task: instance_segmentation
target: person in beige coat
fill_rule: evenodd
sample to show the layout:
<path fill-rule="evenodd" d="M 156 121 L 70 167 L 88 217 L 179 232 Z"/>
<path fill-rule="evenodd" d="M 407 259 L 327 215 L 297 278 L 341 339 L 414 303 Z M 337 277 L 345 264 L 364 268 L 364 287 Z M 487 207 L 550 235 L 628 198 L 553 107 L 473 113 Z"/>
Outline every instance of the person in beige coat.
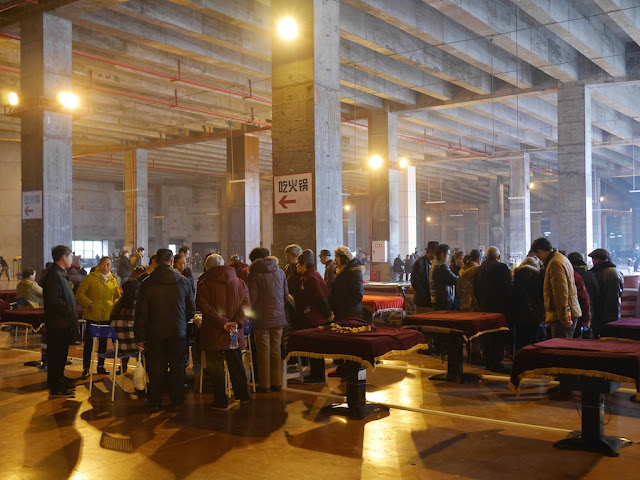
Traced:
<path fill-rule="evenodd" d="M 569 259 L 553 248 L 548 239 L 544 238 L 538 238 L 532 243 L 531 250 L 544 264 L 545 268 L 543 288 L 545 319 L 545 324 L 549 326 L 552 338 L 572 338 L 577 324 L 577 319 L 581 317 L 582 313 L 578 300 L 577 289 L 575 284 L 573 267 Z"/>

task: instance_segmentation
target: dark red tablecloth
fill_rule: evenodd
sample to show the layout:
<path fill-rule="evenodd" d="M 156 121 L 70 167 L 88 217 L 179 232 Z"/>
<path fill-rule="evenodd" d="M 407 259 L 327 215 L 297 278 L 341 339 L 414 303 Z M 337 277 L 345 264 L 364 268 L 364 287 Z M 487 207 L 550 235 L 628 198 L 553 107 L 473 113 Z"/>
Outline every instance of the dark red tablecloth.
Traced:
<path fill-rule="evenodd" d="M 3 290 L 0 290 L 0 300 L 3 300 L 11 302 L 15 302 L 16 298 L 16 289 L 7 289 Z"/>
<path fill-rule="evenodd" d="M 374 315 L 378 310 L 394 308 L 400 309 L 404 309 L 404 298 L 397 296 L 369 295 L 364 295 L 361 302 L 363 306 L 367 306 L 372 312 Z"/>
<path fill-rule="evenodd" d="M 609 340 L 564 339 L 556 338 L 521 348 L 515 355 L 510 385 L 517 390 L 522 379 L 529 375 L 557 375 L 566 374 L 600 378 L 617 381 L 627 382 L 632 381 L 636 383 L 636 388 L 640 387 L 640 343 Z"/>
<path fill-rule="evenodd" d="M 17 322 L 28 323 L 36 330 L 40 325 L 44 323 L 44 309 L 28 309 L 24 310 L 8 310 L 2 313 L 2 322 Z M 78 307 L 78 318 L 82 318 L 83 311 L 82 307 Z"/>
<path fill-rule="evenodd" d="M 288 341 L 288 358 L 292 356 L 303 356 L 320 358 L 339 359 L 354 361 L 368 367 L 374 367 L 376 360 L 402 352 L 407 353 L 419 349 L 426 349 L 423 335 L 419 332 L 412 330 L 404 330 L 380 327 L 374 327 L 372 331 L 355 333 L 340 333 L 325 329 L 314 328 L 297 331 L 291 334 Z"/>
<path fill-rule="evenodd" d="M 609 337 L 614 338 L 619 338 L 631 340 L 640 341 L 640 319 L 636 318 L 624 318 L 620 320 L 606 324 L 602 327 L 600 335 L 601 339 Z"/>
<path fill-rule="evenodd" d="M 508 330 L 508 326 L 505 316 L 499 313 L 474 312 L 458 311 L 436 311 L 432 312 L 412 315 L 406 317 L 402 323 L 402 328 L 414 328 L 437 333 L 444 333 L 453 332 L 460 333 L 466 341 L 484 334 L 497 331 Z"/>

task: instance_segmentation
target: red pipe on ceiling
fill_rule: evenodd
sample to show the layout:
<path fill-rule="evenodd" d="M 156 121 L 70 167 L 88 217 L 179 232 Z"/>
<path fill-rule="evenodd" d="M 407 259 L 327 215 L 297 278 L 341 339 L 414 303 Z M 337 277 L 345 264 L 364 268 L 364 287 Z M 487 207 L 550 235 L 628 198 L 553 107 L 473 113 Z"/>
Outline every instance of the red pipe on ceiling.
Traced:
<path fill-rule="evenodd" d="M 89 59 L 143 73 L 169 80 L 172 82 L 179 82 L 203 88 L 222 92 L 231 95 L 240 97 L 244 99 L 250 99 L 270 104 L 272 103 L 270 99 L 253 95 L 251 90 L 249 94 L 240 91 L 218 87 L 208 84 L 194 81 L 183 78 L 181 74 L 181 65 L 179 60 L 177 67 L 178 75 L 168 74 L 153 70 L 144 68 L 92 54 L 76 50 L 72 50 L 72 54 L 78 56 Z M 0 36 L 16 40 L 21 40 L 21 36 L 0 32 Z M 250 83 L 250 91 L 251 89 L 251 81 Z"/>
<path fill-rule="evenodd" d="M 0 13 L 8 10 L 15 7 L 25 4 L 32 4 L 36 5 L 38 4 L 38 0 L 15 0 L 0 4 Z"/>

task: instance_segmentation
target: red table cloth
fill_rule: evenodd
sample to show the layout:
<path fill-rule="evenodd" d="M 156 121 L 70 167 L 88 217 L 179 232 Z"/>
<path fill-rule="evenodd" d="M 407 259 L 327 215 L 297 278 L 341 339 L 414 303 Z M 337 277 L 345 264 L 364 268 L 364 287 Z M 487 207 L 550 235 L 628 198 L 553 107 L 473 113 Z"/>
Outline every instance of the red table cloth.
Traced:
<path fill-rule="evenodd" d="M 461 334 L 466 342 L 483 334 L 500 331 L 507 331 L 508 327 L 505 315 L 498 313 L 455 311 L 436 311 L 434 312 L 424 313 L 407 316 L 402 323 L 402 328 L 410 328 L 437 333 L 449 333 L 453 332 Z"/>
<path fill-rule="evenodd" d="M 8 301 L 13 303 L 16 299 L 16 289 L 7 289 L 5 290 L 0 290 L 0 300 Z"/>
<path fill-rule="evenodd" d="M 325 329 L 316 328 L 297 331 L 290 335 L 288 341 L 288 352 L 287 359 L 293 356 L 299 356 L 348 360 L 356 362 L 366 367 L 374 367 L 377 360 L 399 353 L 409 353 L 416 350 L 428 348 L 421 333 L 413 330 L 404 330 L 380 327 L 373 327 L 372 331 L 353 333 L 343 333 Z"/>
<path fill-rule="evenodd" d="M 36 330 L 40 325 L 44 323 L 44 309 L 28 309 L 26 310 L 8 310 L 3 312 L 2 318 L 2 322 L 19 322 L 29 324 Z M 82 307 L 78 307 L 78 318 L 82 318 L 83 311 Z"/>
<path fill-rule="evenodd" d="M 623 318 L 617 321 L 608 323 L 603 326 L 601 330 L 600 337 L 602 339 L 612 338 L 625 339 L 637 341 L 640 341 L 640 319 L 636 318 Z"/>
<path fill-rule="evenodd" d="M 517 391 L 523 377 L 535 375 L 573 375 L 598 378 L 622 382 L 635 382 L 636 388 L 640 387 L 640 343 L 609 340 L 566 339 L 556 338 L 524 347 L 517 351 L 514 361 L 510 384 Z"/>
<path fill-rule="evenodd" d="M 362 301 L 361 300 L 362 305 L 368 307 L 371 311 L 374 315 L 378 310 L 395 308 L 400 309 L 404 309 L 404 298 L 397 296 L 369 295 L 364 295 Z"/>

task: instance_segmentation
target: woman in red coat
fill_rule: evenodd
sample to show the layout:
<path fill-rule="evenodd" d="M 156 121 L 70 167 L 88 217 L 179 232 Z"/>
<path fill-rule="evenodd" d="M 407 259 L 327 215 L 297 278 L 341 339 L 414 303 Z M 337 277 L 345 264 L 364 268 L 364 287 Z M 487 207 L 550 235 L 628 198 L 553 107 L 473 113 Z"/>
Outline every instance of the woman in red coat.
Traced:
<path fill-rule="evenodd" d="M 328 291 L 325 282 L 316 269 L 314 251 L 306 249 L 297 258 L 297 270 L 302 276 L 299 290 L 294 295 L 298 317 L 297 329 L 313 328 L 328 322 L 331 312 L 328 301 Z M 309 358 L 311 369 L 310 375 L 304 379 L 304 383 L 325 383 L 325 366 L 324 359 Z"/>
<path fill-rule="evenodd" d="M 225 266 L 221 256 L 215 254 L 208 257 L 205 264 L 206 270 L 203 278 L 198 285 L 197 294 L 197 307 L 202 313 L 202 324 L 200 332 L 200 346 L 206 353 L 207 368 L 213 384 L 214 394 L 213 408 L 226 409 L 228 405 L 224 382 L 224 360 L 226 360 L 235 398 L 243 402 L 250 401 L 241 350 L 246 344 L 243 332 L 245 320 L 245 312 L 250 306 L 248 287 L 242 280 L 238 279 L 234 267 Z M 231 345 L 230 334 L 234 325 L 237 329 L 237 345 Z"/>

